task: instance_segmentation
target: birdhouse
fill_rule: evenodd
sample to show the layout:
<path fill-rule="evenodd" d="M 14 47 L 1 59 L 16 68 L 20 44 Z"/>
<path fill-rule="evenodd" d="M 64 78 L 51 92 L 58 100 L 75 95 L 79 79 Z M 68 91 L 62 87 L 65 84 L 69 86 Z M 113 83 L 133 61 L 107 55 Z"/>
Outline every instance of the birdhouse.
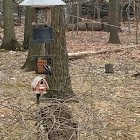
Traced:
<path fill-rule="evenodd" d="M 53 37 L 52 28 L 50 27 L 51 25 L 51 7 L 56 6 L 63 5 L 67 5 L 61 0 L 24 0 L 24 1 L 19 4 L 19 5 L 24 6 L 29 6 L 34 7 L 34 22 L 31 24 L 36 27 L 33 28 L 33 43 L 53 43 L 54 41 Z M 42 27 L 37 27 L 39 26 L 44 26 Z"/>
<path fill-rule="evenodd" d="M 32 90 L 37 94 L 46 94 L 47 89 L 49 89 L 49 87 L 46 80 L 39 76 L 38 76 L 32 81 L 31 86 Z"/>
<path fill-rule="evenodd" d="M 51 57 L 47 56 L 37 56 L 36 59 L 36 73 L 39 74 L 47 74 L 51 75 L 52 73 L 50 65 L 51 65 Z"/>

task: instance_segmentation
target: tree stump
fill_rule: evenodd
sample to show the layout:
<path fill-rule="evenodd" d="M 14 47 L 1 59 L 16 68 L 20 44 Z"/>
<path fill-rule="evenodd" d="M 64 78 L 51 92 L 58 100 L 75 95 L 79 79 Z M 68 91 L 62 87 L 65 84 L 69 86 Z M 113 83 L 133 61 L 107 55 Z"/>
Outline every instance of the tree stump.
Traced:
<path fill-rule="evenodd" d="M 113 64 L 105 64 L 105 73 L 108 73 L 113 74 L 114 73 Z"/>

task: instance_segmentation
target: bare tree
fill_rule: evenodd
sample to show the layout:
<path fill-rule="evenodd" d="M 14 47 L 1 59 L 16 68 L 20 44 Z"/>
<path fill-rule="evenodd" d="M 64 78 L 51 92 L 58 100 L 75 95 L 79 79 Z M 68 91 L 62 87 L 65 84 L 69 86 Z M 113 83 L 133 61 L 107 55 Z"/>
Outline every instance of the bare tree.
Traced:
<path fill-rule="evenodd" d="M 97 12 L 97 18 L 99 22 L 100 20 L 100 9 L 99 0 L 96 0 L 96 4 Z"/>
<path fill-rule="evenodd" d="M 14 50 L 19 50 L 21 46 L 19 44 L 16 39 L 14 29 L 13 13 L 13 5 L 12 0 L 3 0 L 3 5 L 4 21 L 4 37 L 3 42 L 0 48 L 2 49 L 11 50 L 16 51 Z"/>
<path fill-rule="evenodd" d="M 25 20 L 24 35 L 24 40 L 23 45 L 25 50 L 29 49 L 30 44 L 32 40 L 32 35 L 31 37 L 32 33 L 31 31 L 32 29 L 32 14 L 33 12 L 31 7 L 26 7 L 25 16 Z"/>
<path fill-rule="evenodd" d="M 110 30 L 110 34 L 109 43 L 115 43 L 113 44 L 120 43 L 119 34 L 118 36 L 119 26 L 119 12 L 118 14 L 119 1 L 117 0 L 111 0 L 111 6 L 110 21 L 110 25 L 111 23 Z"/>

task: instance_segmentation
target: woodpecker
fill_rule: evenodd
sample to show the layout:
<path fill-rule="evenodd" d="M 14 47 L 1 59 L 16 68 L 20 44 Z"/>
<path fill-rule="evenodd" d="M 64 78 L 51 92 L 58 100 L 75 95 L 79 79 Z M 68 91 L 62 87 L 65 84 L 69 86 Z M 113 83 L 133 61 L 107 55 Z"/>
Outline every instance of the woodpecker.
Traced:
<path fill-rule="evenodd" d="M 47 71 L 49 75 L 52 75 L 52 71 L 50 66 L 46 65 L 43 65 L 43 66 Z"/>

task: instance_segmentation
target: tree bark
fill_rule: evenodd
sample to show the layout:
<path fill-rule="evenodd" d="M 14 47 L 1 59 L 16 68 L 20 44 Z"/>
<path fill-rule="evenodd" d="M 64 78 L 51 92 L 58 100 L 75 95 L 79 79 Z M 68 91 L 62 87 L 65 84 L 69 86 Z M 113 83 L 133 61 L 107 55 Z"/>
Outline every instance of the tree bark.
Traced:
<path fill-rule="evenodd" d="M 77 5 L 76 5 L 76 2 L 77 0 L 72 0 L 72 6 L 71 6 L 71 11 L 70 11 L 70 14 L 72 14 L 72 15 L 77 16 Z M 76 23 L 77 22 L 77 18 L 76 17 L 73 18 L 73 16 L 71 16 L 71 18 L 70 18 L 70 23 L 72 23 L 72 20 L 73 20 L 73 23 Z M 72 18 L 73 18 L 73 19 Z"/>
<path fill-rule="evenodd" d="M 21 23 L 21 16 L 22 8 L 23 7 L 19 6 L 19 1 L 13 0 L 14 3 L 16 8 L 17 16 L 16 22 L 19 23 Z"/>
<path fill-rule="evenodd" d="M 31 7 L 26 7 L 25 18 L 24 34 L 24 40 L 23 45 L 25 50 L 29 49 L 30 43 L 32 42 L 28 41 L 31 39 L 32 40 L 31 36 L 32 32 L 31 29 L 32 31 L 32 15 L 33 11 Z"/>
<path fill-rule="evenodd" d="M 64 100 L 69 98 L 73 96 L 73 92 L 71 84 L 71 81 L 69 73 L 68 62 L 68 56 L 66 46 L 65 27 L 64 15 L 63 6 L 58 6 L 52 9 L 52 24 L 54 35 L 55 43 L 53 44 L 51 44 L 50 48 L 49 55 L 52 56 L 52 63 L 51 67 L 52 69 L 52 74 L 51 76 L 47 75 L 46 78 L 47 81 L 49 85 L 50 90 L 49 90 L 47 95 L 46 93 L 46 97 L 64 99 Z"/>
<path fill-rule="evenodd" d="M 136 16 L 136 45 L 140 44 L 139 43 L 139 19 L 140 13 L 139 15 L 140 10 L 139 9 L 139 5 L 136 5 L 136 9 L 135 7 L 136 12 L 134 13 L 136 13 L 135 18 Z"/>
<path fill-rule="evenodd" d="M 109 43 L 118 44 L 120 43 L 119 34 L 118 36 L 119 24 L 119 19 L 118 8 L 119 4 L 118 0 L 111 0 L 111 13 L 110 17 L 111 15 L 110 20 L 110 25 L 111 23 L 110 30 L 110 34 Z"/>
<path fill-rule="evenodd" d="M 40 51 L 42 47 L 42 45 L 40 44 L 33 44 L 32 41 L 32 17 L 33 11 L 31 7 L 27 7 L 26 10 L 27 10 L 26 13 L 25 27 L 24 34 L 24 49 L 29 49 L 28 55 L 26 61 L 22 67 L 22 69 L 24 69 L 26 71 L 34 71 L 36 68 L 36 59 L 35 55 L 40 55 Z"/>
<path fill-rule="evenodd" d="M 20 50 L 21 48 L 21 44 L 20 46 L 16 39 L 14 29 L 13 13 L 13 5 L 12 0 L 5 0 L 3 1 L 3 5 L 4 21 L 4 37 L 2 45 L 0 48 L 2 49 L 11 50 L 15 51 L 16 50 Z"/>
<path fill-rule="evenodd" d="M 100 9 L 99 0 L 96 0 L 97 13 L 97 18 L 99 22 L 100 20 Z"/>

